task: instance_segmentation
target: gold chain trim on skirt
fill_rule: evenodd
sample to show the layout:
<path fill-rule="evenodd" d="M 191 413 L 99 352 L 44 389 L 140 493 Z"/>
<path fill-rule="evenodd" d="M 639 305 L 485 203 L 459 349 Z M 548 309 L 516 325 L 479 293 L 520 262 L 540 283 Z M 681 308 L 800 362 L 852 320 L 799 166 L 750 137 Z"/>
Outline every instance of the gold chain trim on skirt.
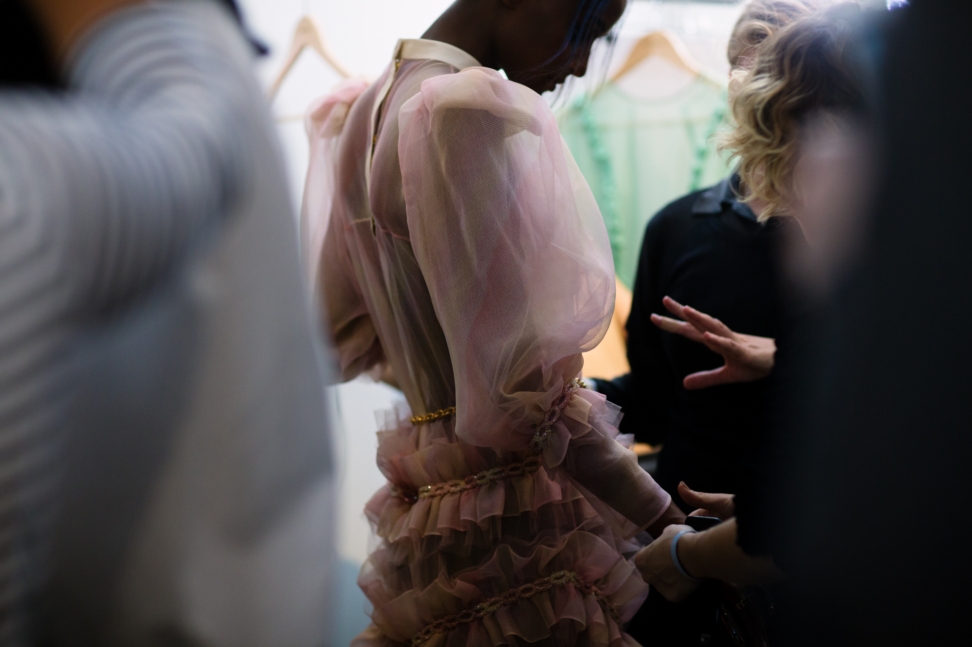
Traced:
<path fill-rule="evenodd" d="M 588 388 L 587 384 L 579 378 L 576 378 L 567 384 L 561 396 L 555 401 L 553 406 L 546 413 L 544 419 L 540 424 L 531 442 L 531 446 L 534 451 L 538 453 L 542 452 L 544 444 L 552 432 L 554 425 L 558 422 L 573 396 L 579 389 Z"/>
<path fill-rule="evenodd" d="M 443 409 L 427 414 L 411 417 L 410 421 L 413 426 L 417 426 L 453 416 L 456 414 L 456 407 L 448 407 L 450 408 Z"/>
<path fill-rule="evenodd" d="M 420 487 L 417 494 L 407 492 L 396 486 L 391 487 L 391 495 L 412 502 L 422 499 L 441 497 L 462 492 L 484 486 L 492 482 L 536 472 L 542 463 L 538 457 L 531 457 L 523 462 L 487 470 L 460 480 L 453 480 L 448 482 Z M 531 441 L 531 447 L 538 454 L 542 453 L 543 445 L 551 433 L 554 426 L 559 420 L 576 391 L 589 386 L 579 378 L 575 378 L 565 386 L 564 391 L 544 417 Z M 456 415 L 456 406 L 431 413 L 412 417 L 409 421 L 416 426 Z"/>
<path fill-rule="evenodd" d="M 578 590 L 587 595 L 594 595 L 602 609 L 618 626 L 622 625 L 619 612 L 597 588 L 585 582 L 575 572 L 561 571 L 550 576 L 508 591 L 501 595 L 490 599 L 460 613 L 443 618 L 428 626 L 414 636 L 411 642 L 412 647 L 419 647 L 435 636 L 455 629 L 461 625 L 473 623 L 495 613 L 502 608 L 513 606 L 521 600 L 527 600 L 538 594 L 559 586 L 574 585 Z"/>
<path fill-rule="evenodd" d="M 427 485 L 420 487 L 417 494 L 410 494 L 395 486 L 392 487 L 392 495 L 410 501 L 415 501 L 419 499 L 436 498 L 459 493 L 484 486 L 492 482 L 520 476 L 538 471 L 541 465 L 540 457 L 531 457 L 522 462 L 500 467 L 493 468 L 465 478 L 432 485 Z"/>

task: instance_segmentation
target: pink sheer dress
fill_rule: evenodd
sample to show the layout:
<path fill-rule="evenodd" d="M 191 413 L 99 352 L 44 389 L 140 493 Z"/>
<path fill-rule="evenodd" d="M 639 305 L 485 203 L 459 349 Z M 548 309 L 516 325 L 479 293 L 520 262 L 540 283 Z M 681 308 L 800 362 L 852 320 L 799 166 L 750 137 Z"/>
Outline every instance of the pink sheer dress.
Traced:
<path fill-rule="evenodd" d="M 307 120 L 313 150 L 303 212 L 303 234 L 325 326 L 335 342 L 344 379 L 390 366 L 410 409 L 387 413 L 378 437 L 378 465 L 389 480 L 365 508 L 381 542 L 360 574 L 359 583 L 373 605 L 372 624 L 354 645 L 483 646 L 533 643 L 564 646 L 634 644 L 621 628 L 646 598 L 647 587 L 629 560 L 638 546 L 633 537 L 660 517 L 672 500 L 641 468 L 618 436 L 619 410 L 577 380 L 583 366 L 582 353 L 596 346 L 609 326 L 615 301 L 614 267 L 605 228 L 592 194 L 561 139 L 553 114 L 538 94 L 483 67 L 460 49 L 430 40 L 400 41 L 388 71 L 372 86 L 353 81 L 314 105 Z"/>

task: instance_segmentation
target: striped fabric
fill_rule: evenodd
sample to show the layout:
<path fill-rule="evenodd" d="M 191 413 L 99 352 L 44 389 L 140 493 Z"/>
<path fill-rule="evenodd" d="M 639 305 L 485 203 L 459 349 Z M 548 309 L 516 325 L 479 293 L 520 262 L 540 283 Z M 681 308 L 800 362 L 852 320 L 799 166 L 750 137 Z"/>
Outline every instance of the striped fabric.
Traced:
<path fill-rule="evenodd" d="M 229 20 L 202 25 L 185 11 L 159 4 L 127 11 L 101 25 L 71 60 L 71 93 L 57 96 L 0 91 L 0 646 L 30 645 L 31 607 L 48 574 L 48 542 L 58 482 L 69 349 L 73 331 L 107 310 L 116 308 L 162 280 L 178 261 L 206 239 L 245 194 L 250 162 L 244 132 L 265 131 L 262 112 L 251 109 L 254 83 L 241 66 L 214 43 L 213 31 L 234 29 Z"/>

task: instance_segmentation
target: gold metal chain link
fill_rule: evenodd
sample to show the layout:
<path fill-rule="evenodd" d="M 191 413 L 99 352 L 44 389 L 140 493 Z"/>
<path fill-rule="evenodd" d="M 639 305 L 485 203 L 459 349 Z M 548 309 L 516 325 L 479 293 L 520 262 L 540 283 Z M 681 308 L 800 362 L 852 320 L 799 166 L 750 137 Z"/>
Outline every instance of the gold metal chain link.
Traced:
<path fill-rule="evenodd" d="M 462 612 L 443 618 L 428 626 L 414 636 L 411 642 L 412 647 L 420 647 L 434 636 L 453 630 L 462 625 L 473 623 L 495 613 L 500 609 L 514 605 L 522 600 L 526 600 L 555 587 L 573 585 L 581 592 L 587 595 L 593 595 L 604 612 L 619 626 L 621 625 L 620 613 L 602 592 L 594 586 L 587 583 L 576 573 L 568 571 L 560 571 L 550 576 L 505 592 L 501 595 L 490 599 Z"/>
<path fill-rule="evenodd" d="M 494 482 L 537 472 L 541 466 L 541 461 L 539 457 L 530 457 L 524 461 L 504 466 L 493 468 L 464 478 L 436 484 L 421 486 L 416 493 L 406 491 L 396 486 L 392 486 L 392 496 L 412 502 L 422 499 L 437 498 L 460 493 L 487 485 Z"/>
<path fill-rule="evenodd" d="M 450 408 L 443 409 L 430 413 L 411 417 L 410 421 L 413 426 L 418 426 L 442 419 L 454 416 L 456 413 L 456 407 L 448 407 Z"/>

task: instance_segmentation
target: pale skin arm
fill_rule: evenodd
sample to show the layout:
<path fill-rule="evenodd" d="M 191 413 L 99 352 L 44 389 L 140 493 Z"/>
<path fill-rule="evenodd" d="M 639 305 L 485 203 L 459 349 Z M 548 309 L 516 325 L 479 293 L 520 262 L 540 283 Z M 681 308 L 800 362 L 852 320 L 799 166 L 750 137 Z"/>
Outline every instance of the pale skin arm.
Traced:
<path fill-rule="evenodd" d="M 752 382 L 765 378 L 771 373 L 775 361 L 776 345 L 774 339 L 736 333 L 717 319 L 666 297 L 663 304 L 677 319 L 653 314 L 651 318 L 653 323 L 661 329 L 702 344 L 725 359 L 725 365 L 715 370 L 696 373 L 685 377 L 684 385 L 687 390 L 698 390 L 724 384 Z"/>
<path fill-rule="evenodd" d="M 84 34 L 100 20 L 115 11 L 126 7 L 143 4 L 145 0 L 27 0 L 46 35 L 55 59 L 62 64 L 71 50 Z"/>
<path fill-rule="evenodd" d="M 737 543 L 738 532 L 735 518 L 731 518 L 706 532 L 684 534 L 678 544 L 677 554 L 682 567 L 696 580 L 711 579 L 738 584 L 765 584 L 780 581 L 784 576 L 769 557 L 755 558 L 744 553 Z M 670 550 L 672 540 L 681 531 L 691 529 L 687 526 L 669 526 L 656 541 L 638 553 L 634 561 L 646 582 L 656 588 L 666 599 L 676 602 L 683 600 L 696 590 L 700 584 L 680 574 L 672 561 Z M 701 503 L 707 507 L 696 512 L 715 517 L 715 511 L 731 512 L 731 495 L 694 493 L 682 484 L 679 489 L 683 499 L 694 504 Z"/>

